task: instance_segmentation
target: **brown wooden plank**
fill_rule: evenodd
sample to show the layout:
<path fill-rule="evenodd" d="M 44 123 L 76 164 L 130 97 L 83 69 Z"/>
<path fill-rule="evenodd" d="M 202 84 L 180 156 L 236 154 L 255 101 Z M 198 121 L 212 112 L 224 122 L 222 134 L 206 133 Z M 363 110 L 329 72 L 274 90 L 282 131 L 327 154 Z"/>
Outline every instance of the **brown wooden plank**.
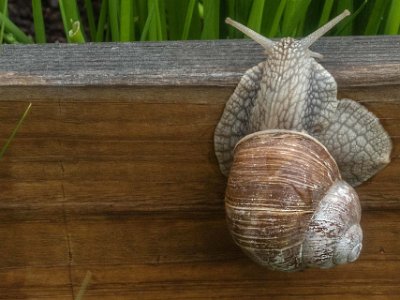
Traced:
<path fill-rule="evenodd" d="M 248 41 L 144 43 L 140 44 L 13 46 L 5 45 L 0 60 L 0 142 L 5 141 L 28 102 L 33 102 L 33 109 L 0 165 L 2 198 L 0 205 L 0 299 L 73 299 L 87 269 L 93 272 L 93 282 L 86 299 L 234 299 L 396 299 L 400 297 L 398 272 L 400 255 L 399 233 L 400 185 L 400 51 L 400 37 L 346 37 L 321 39 L 313 49 L 326 55 L 322 63 L 337 79 L 339 86 L 339 98 L 346 97 L 359 101 L 377 115 L 393 139 L 392 163 L 373 178 L 358 188 L 364 212 L 362 221 L 365 235 L 364 249 L 360 260 L 353 264 L 328 271 L 314 270 L 293 274 L 270 272 L 251 263 L 232 242 L 226 229 L 223 211 L 224 178 L 219 172 L 213 149 L 213 132 L 226 102 L 244 71 L 263 59 L 262 49 Z"/>
<path fill-rule="evenodd" d="M 10 199 L 24 193 L 18 188 L 26 186 L 27 181 L 48 181 L 50 186 L 54 186 L 53 181 L 58 180 L 57 199 L 62 193 L 62 185 L 64 184 L 66 198 L 73 203 L 82 202 L 85 198 L 94 199 L 100 206 L 102 201 L 108 202 L 114 197 L 116 204 L 134 200 L 137 195 L 144 195 L 148 199 L 159 199 L 158 195 L 175 194 L 165 202 L 170 207 L 175 200 L 175 207 L 185 207 L 189 210 L 197 208 L 189 206 L 191 198 L 199 204 L 209 200 L 212 207 L 216 202 L 215 195 L 222 199 L 224 181 L 216 166 L 212 142 L 213 131 L 223 107 L 223 101 L 219 100 L 220 105 L 204 104 L 195 104 L 198 89 L 192 92 L 189 88 L 185 93 L 190 104 L 178 103 L 163 104 L 162 109 L 156 110 L 159 104 L 149 103 L 149 99 L 141 103 L 141 96 L 135 95 L 131 102 L 115 103 L 111 101 L 99 104 L 64 100 L 59 103 L 43 102 L 34 102 L 34 110 L 2 164 L 1 172 L 4 181 L 12 180 L 16 190 L 11 189 L 6 197 Z M 364 207 L 398 207 L 399 191 L 400 187 L 396 180 L 400 165 L 395 160 L 400 156 L 397 135 L 400 119 L 393 118 L 398 106 L 396 102 L 374 101 L 362 97 L 364 102 L 372 111 L 376 111 L 394 139 L 393 162 L 372 180 L 359 188 Z M 2 102 L 2 117 L 4 121 L 0 126 L 5 139 L 19 115 L 11 102 Z M 191 194 L 187 187 L 195 185 L 202 181 L 203 190 Z M 146 186 L 143 182 L 157 182 L 158 189 L 152 189 L 146 193 Z M 358 97 L 347 90 L 342 97 Z M 175 180 L 184 180 L 186 184 L 173 186 Z M 39 195 L 48 194 L 48 190 L 41 192 L 34 188 L 32 196 L 38 191 Z M 151 206 L 164 210 L 159 204 Z M 222 98 L 229 97 L 229 89 Z M 171 102 L 176 101 L 171 91 Z M 13 117 L 7 116 L 8 111 Z M 118 189 L 125 192 L 117 193 Z M 49 201 L 55 198 L 50 196 Z"/>
<path fill-rule="evenodd" d="M 42 298 L 65 299 L 71 283 L 75 296 L 87 270 L 92 271 L 93 278 L 85 299 L 111 299 L 116 296 L 120 299 L 211 299 L 219 297 L 223 299 L 242 298 L 246 299 L 268 297 L 303 299 L 362 299 L 395 299 L 400 296 L 400 279 L 398 275 L 400 266 L 400 219 L 397 211 L 369 211 L 363 214 L 362 225 L 364 232 L 364 247 L 360 258 L 354 263 L 327 270 L 310 269 L 303 272 L 291 273 L 274 272 L 258 266 L 245 257 L 233 243 L 227 230 L 223 214 L 176 213 L 172 214 L 89 214 L 66 211 L 66 215 L 44 225 L 33 212 L 23 220 L 2 222 L 1 227 L 12 231 L 17 227 L 26 236 L 33 235 L 40 227 L 44 235 L 49 232 L 48 243 L 44 243 L 40 250 L 33 245 L 30 257 L 19 255 L 27 252 L 17 246 L 21 243 L 15 239 L 7 241 L 8 247 L 2 249 L 0 260 L 0 299 L 38 299 Z M 69 244 L 52 239 L 54 232 L 68 236 Z M 54 253 L 64 253 L 63 257 L 53 261 Z M 8 257 L 15 257 L 12 264 L 7 264 Z M 54 251 L 57 247 L 64 248 Z"/>
<path fill-rule="evenodd" d="M 20 267 L 39 265 L 55 266 L 60 265 L 65 265 L 68 261 L 68 245 L 67 235 L 65 227 L 62 223 L 55 223 L 47 220 L 40 222 L 32 222 L 28 223 L 24 222 L 15 224 L 9 223 L 2 223 L 0 226 L 0 235 L 2 240 L 1 268 Z"/>
<path fill-rule="evenodd" d="M 308 271 L 303 273 L 285 274 L 273 273 L 240 260 L 234 262 L 203 262 L 195 264 L 178 264 L 111 266 L 92 266 L 93 281 L 86 294 L 87 299 L 95 299 L 100 297 L 104 299 L 112 299 L 116 297 L 120 299 L 276 299 L 397 299 L 400 293 L 395 268 L 399 267 L 398 263 L 388 262 L 381 263 L 381 267 L 386 269 L 385 277 L 373 276 L 369 278 L 361 278 L 358 272 L 352 272 L 349 268 L 341 267 L 334 272 L 330 271 Z M 358 268 L 359 272 L 372 273 L 376 272 L 375 267 L 371 264 L 360 262 Z M 78 268 L 73 274 L 77 281 L 82 279 L 87 268 Z"/>
<path fill-rule="evenodd" d="M 5 158 L 0 164 L 1 185 L 7 193 L 3 197 L 3 205 L 18 205 L 22 208 L 31 205 L 53 206 L 55 202 L 76 207 L 80 205 L 96 210 L 100 207 L 119 210 L 124 208 L 148 211 L 182 210 L 220 210 L 225 186 L 225 179 L 219 172 L 213 150 L 213 132 L 224 106 L 232 91 L 230 88 L 202 87 L 208 93 L 206 98 L 199 87 L 169 88 L 166 94 L 159 88 L 149 90 L 133 87 L 117 99 L 109 98 L 113 87 L 96 89 L 69 88 L 72 94 L 82 98 L 67 99 L 62 91 L 51 93 L 56 99 L 40 99 L 38 94 L 33 96 L 33 109 Z M 349 97 L 360 101 L 378 116 L 393 138 L 394 146 L 391 164 L 369 181 L 358 188 L 364 209 L 389 208 L 400 208 L 399 160 L 400 156 L 400 102 L 395 99 L 396 94 L 400 100 L 400 92 L 395 86 L 368 88 L 364 90 L 346 88 L 340 92 L 340 97 Z M 4 141 L 13 127 L 25 105 L 25 101 L 13 99 L 0 101 L 0 137 Z"/>
<path fill-rule="evenodd" d="M 8 300 L 15 299 L 43 299 L 66 300 L 72 300 L 73 289 L 71 283 L 71 275 L 68 267 L 62 266 L 53 266 L 49 267 L 31 266 L 28 265 L 24 267 L 0 268 L 0 299 Z"/>
<path fill-rule="evenodd" d="M 83 299 L 265 299 L 366 299 L 370 300 L 383 299 L 399 299 L 399 284 L 395 268 L 399 268 L 398 263 L 388 262 L 379 263 L 381 267 L 378 271 L 386 269 L 385 278 L 374 276 L 370 278 L 360 278 L 360 272 L 375 273 L 376 269 L 373 265 L 359 262 L 359 272 L 351 272 L 348 268 L 340 267 L 334 273 L 330 270 L 324 271 L 289 274 L 283 276 L 263 270 L 242 260 L 233 263 L 229 261 L 225 262 L 209 262 L 153 265 L 149 264 L 121 265 L 98 265 L 75 267 L 72 273 L 74 293 L 70 288 L 66 272 L 59 268 L 42 268 L 36 267 L 12 270 L 15 275 L 2 282 L 0 288 L 0 299 L 73 299 L 72 294 L 76 295 L 83 278 L 89 269 L 92 273 L 92 279 Z M 0 278 L 3 278 L 4 271 L 0 271 Z"/>

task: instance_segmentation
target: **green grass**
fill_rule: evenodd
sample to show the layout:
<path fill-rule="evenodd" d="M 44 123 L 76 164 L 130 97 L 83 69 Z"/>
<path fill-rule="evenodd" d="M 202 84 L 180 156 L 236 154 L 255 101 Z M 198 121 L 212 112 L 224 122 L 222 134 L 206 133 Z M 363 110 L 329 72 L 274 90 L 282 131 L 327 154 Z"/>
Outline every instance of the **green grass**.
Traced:
<path fill-rule="evenodd" d="M 243 34 L 225 24 L 224 19 L 228 16 L 269 37 L 296 36 L 304 36 L 313 31 L 347 8 L 353 14 L 330 32 L 331 35 L 357 35 L 400 34 L 400 0 L 238 0 L 101 0 L 100 11 L 95 11 L 91 0 L 84 0 L 82 9 L 78 10 L 77 0 L 59 0 L 59 7 L 62 18 L 67 41 L 73 43 L 119 41 L 123 42 L 134 41 L 149 41 L 172 40 L 242 38 Z M 37 43 L 45 43 L 46 39 L 41 0 L 32 0 L 32 11 L 35 32 L 34 37 L 29 37 L 23 32 L 8 18 L 7 10 L 8 0 L 0 0 L 0 42 L 13 43 L 31 43 L 33 39 Z"/>
<path fill-rule="evenodd" d="M 203 29 L 201 35 L 201 39 L 219 39 L 220 23 L 220 10 L 221 0 L 204 0 L 202 6 L 203 24 Z"/>
<path fill-rule="evenodd" d="M 32 0 L 32 9 L 34 24 L 35 35 L 35 39 L 36 43 L 46 43 L 46 39 L 44 22 L 42 10 L 41 0 Z"/>
<path fill-rule="evenodd" d="M 247 26 L 257 32 L 261 32 L 262 25 L 263 19 L 264 8 L 266 4 L 267 0 L 254 0 L 253 2 L 247 24 Z"/>
<path fill-rule="evenodd" d="M 0 11 L 3 15 L 7 16 L 7 9 L 8 1 L 6 0 L 1 0 L 0 3 Z M 2 21 L 0 27 L 0 44 L 2 44 L 4 39 L 5 23 L 6 22 Z"/>
<path fill-rule="evenodd" d="M 4 145 L 0 150 L 0 160 L 2 159 L 6 151 L 14 138 L 16 134 L 20 128 L 24 120 L 28 114 L 31 108 L 32 104 L 30 103 L 21 117 L 18 122 L 16 126 Z"/>
<path fill-rule="evenodd" d="M 135 26 L 132 16 L 134 15 L 133 8 L 133 0 L 121 0 L 120 7 L 120 41 L 124 42 L 133 40 L 134 34 L 134 30 Z"/>
<path fill-rule="evenodd" d="M 119 9 L 119 1 L 111 0 L 112 1 L 108 1 L 109 8 L 108 6 L 109 16 L 108 15 L 109 20 L 109 24 L 111 33 L 112 41 L 118 41 L 120 40 L 119 27 L 119 17 L 118 13 Z"/>
<path fill-rule="evenodd" d="M 365 13 L 366 17 L 368 21 L 364 32 L 365 35 L 371 35 L 378 34 L 381 29 L 382 32 L 382 20 L 385 19 L 380 17 L 384 15 L 385 15 L 385 11 L 387 10 L 387 5 L 388 1 L 384 0 L 376 0 L 368 6 L 368 13 Z"/>
<path fill-rule="evenodd" d="M 76 297 L 75 296 L 75 300 L 82 300 L 84 299 L 84 295 L 90 283 L 92 277 L 92 273 L 89 271 L 87 271 L 80 288 L 78 293 Z"/>
<path fill-rule="evenodd" d="M 11 21 L 8 17 L 8 1 L 6 0 L 1 0 L 0 3 L 0 25 L 1 23 L 0 32 L 0 43 L 4 43 L 2 42 L 10 40 L 17 42 L 24 43 L 31 43 L 32 39 L 30 38 Z"/>
<path fill-rule="evenodd" d="M 68 42 L 76 43 L 80 43 L 85 42 L 85 39 L 83 31 L 83 26 L 80 25 L 81 21 L 80 20 L 80 15 L 78 9 L 77 0 L 59 0 L 59 6 L 64 26 L 64 29 Z"/>
<path fill-rule="evenodd" d="M 88 20 L 88 24 L 90 33 L 91 40 L 94 41 L 96 37 L 96 29 L 94 13 L 93 7 L 92 0 L 84 0 L 84 4 Z"/>
<path fill-rule="evenodd" d="M 389 9 L 389 11 L 384 29 L 384 33 L 387 34 L 396 34 L 399 32 L 400 18 L 400 0 L 392 0 Z"/>

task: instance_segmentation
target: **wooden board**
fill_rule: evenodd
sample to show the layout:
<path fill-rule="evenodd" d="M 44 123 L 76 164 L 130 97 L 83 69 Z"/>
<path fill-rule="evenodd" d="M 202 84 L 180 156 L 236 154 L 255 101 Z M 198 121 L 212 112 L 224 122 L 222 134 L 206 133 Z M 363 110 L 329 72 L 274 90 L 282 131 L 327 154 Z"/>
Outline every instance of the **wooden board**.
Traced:
<path fill-rule="evenodd" d="M 397 238 L 400 233 L 400 83 L 400 37 L 324 38 L 312 49 L 325 55 L 323 65 L 336 76 L 339 84 L 339 96 L 358 100 L 376 114 L 391 136 L 394 144 L 391 164 L 373 178 L 358 188 L 363 208 L 364 249 L 358 262 L 331 270 L 311 270 L 289 274 L 269 271 L 255 265 L 245 257 L 233 243 L 226 229 L 223 208 L 223 197 L 226 179 L 220 174 L 213 149 L 213 132 L 226 102 L 244 70 L 264 59 L 261 49 L 250 41 L 185 42 L 118 44 L 4 46 L 0 60 L 0 142 L 5 141 L 29 101 L 33 103 L 32 110 L 5 157 L 0 163 L 0 187 L 2 191 L 0 205 L 0 299 L 74 299 L 87 269 L 94 274 L 85 299 L 261 299 L 398 299 L 400 295 L 400 245 Z"/>
<path fill-rule="evenodd" d="M 10 256 L 0 256 L 0 299 L 72 299 L 71 293 L 76 294 L 87 270 L 92 272 L 92 281 L 84 299 L 258 299 L 262 298 L 285 299 L 398 299 L 400 291 L 400 243 L 398 237 L 400 230 L 399 212 L 371 211 L 364 213 L 362 223 L 365 234 L 364 248 L 358 262 L 328 270 L 308 270 L 296 273 L 272 272 L 256 265 L 244 256 L 231 240 L 226 228 L 223 213 L 150 213 L 76 214 L 66 211 L 47 221 L 38 219 L 36 214 L 27 215 L 23 220 L 0 222 L 0 234 L 2 238 L 2 251 Z"/>
<path fill-rule="evenodd" d="M 107 85 L 142 86 L 180 86 L 184 85 L 201 86 L 234 86 L 245 70 L 263 60 L 265 57 L 263 48 L 255 43 L 247 40 L 220 40 L 218 41 L 185 41 L 130 43 L 90 43 L 81 45 L 67 44 L 6 45 L 2 47 L 0 73 L 0 86 L 85 86 L 90 85 L 103 86 Z M 336 37 L 322 38 L 310 48 L 324 55 L 321 62 L 333 75 L 341 86 L 361 86 L 393 84 L 400 84 L 400 55 L 398 50 L 400 46 L 400 36 L 380 36 L 376 37 Z"/>

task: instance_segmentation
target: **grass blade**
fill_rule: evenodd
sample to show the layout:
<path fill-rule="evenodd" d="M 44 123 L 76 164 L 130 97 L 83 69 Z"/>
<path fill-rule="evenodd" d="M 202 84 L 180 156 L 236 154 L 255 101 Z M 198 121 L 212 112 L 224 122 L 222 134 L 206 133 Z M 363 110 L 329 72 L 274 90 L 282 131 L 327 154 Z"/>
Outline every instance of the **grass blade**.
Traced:
<path fill-rule="evenodd" d="M 227 11 L 227 16 L 243 24 L 247 24 L 253 3 L 253 1 L 241 0 L 225 0 L 225 5 L 222 6 L 222 8 L 225 8 L 224 19 Z M 226 24 L 221 28 L 224 32 L 222 34 L 226 35 L 227 34 L 229 38 L 243 38 L 244 34 L 237 30 L 233 27 Z"/>
<path fill-rule="evenodd" d="M 366 0 L 364 0 L 364 1 L 357 10 L 348 17 L 343 21 L 343 25 L 342 27 L 337 29 L 334 33 L 334 35 L 340 35 L 342 34 L 342 30 L 346 28 L 347 24 L 348 24 L 355 21 L 353 20 L 357 19 L 356 18 L 364 8 L 366 5 L 368 1 Z M 351 30 L 354 31 L 354 30 L 355 29 Z"/>
<path fill-rule="evenodd" d="M 70 40 L 71 43 L 84 43 L 85 41 L 83 34 L 81 30 L 80 22 L 79 21 L 75 21 L 72 25 L 72 29 L 68 33 Z"/>
<path fill-rule="evenodd" d="M 32 0 L 32 4 L 33 18 L 34 23 L 35 39 L 36 43 L 46 43 L 46 38 L 44 22 L 42 10 L 42 5 L 41 0 Z"/>
<path fill-rule="evenodd" d="M 132 19 L 131 19 L 133 7 L 133 0 L 121 0 L 120 9 L 120 41 L 125 42 L 133 40 L 133 36 L 134 30 Z"/>
<path fill-rule="evenodd" d="M 65 8 L 64 7 L 64 2 L 61 0 L 59 2 L 60 11 L 63 23 L 64 31 L 66 35 L 67 41 L 70 42 L 70 40 L 68 32 L 69 32 L 68 19 Z"/>
<path fill-rule="evenodd" d="M 220 10 L 220 1 L 218 0 L 203 0 L 204 8 L 204 25 L 201 36 L 202 39 L 218 39 L 219 37 L 219 26 L 220 18 L 219 20 Z"/>
<path fill-rule="evenodd" d="M 149 32 L 150 24 L 152 21 L 153 17 L 155 13 L 155 4 L 154 2 L 150 3 L 152 4 L 149 8 L 149 12 L 145 23 L 141 34 L 140 41 L 144 41 L 148 36 Z"/>
<path fill-rule="evenodd" d="M 160 4 L 159 0 L 149 0 L 150 5 L 149 6 L 153 8 L 154 12 L 153 12 L 151 20 L 149 24 L 148 35 L 148 40 L 152 41 L 156 41 L 163 40 L 164 38 L 164 34 L 161 23 L 161 18 L 162 20 L 161 13 Z"/>
<path fill-rule="evenodd" d="M 201 38 L 202 24 L 203 19 L 200 14 L 201 12 L 200 1 L 196 0 L 194 9 L 193 13 L 189 30 L 189 34 L 188 39 L 199 39 Z"/>
<path fill-rule="evenodd" d="M 285 8 L 283 20 L 282 25 L 281 23 L 282 29 L 282 35 L 285 36 L 295 36 L 296 31 L 299 19 L 298 16 L 298 1 L 294 0 L 288 0 Z"/>
<path fill-rule="evenodd" d="M 368 22 L 364 32 L 365 35 L 374 35 L 378 33 L 379 27 L 381 23 L 381 17 L 383 16 L 385 9 L 386 5 L 386 1 L 384 0 L 376 0 L 374 3 L 368 18 Z"/>
<path fill-rule="evenodd" d="M 227 17 L 231 17 L 230 18 L 238 21 L 241 23 L 243 23 L 242 19 L 240 22 L 237 18 L 236 13 L 236 1 L 234 0 L 227 0 L 225 1 L 226 3 Z M 232 26 L 228 26 L 228 30 L 227 32 L 228 38 L 235 38 L 236 36 L 236 32 L 235 32 L 233 27 Z"/>
<path fill-rule="evenodd" d="M 189 5 L 188 5 L 185 19 L 184 26 L 181 38 L 183 40 L 187 40 L 189 36 L 189 31 L 191 26 L 192 20 L 193 15 L 196 2 L 196 0 L 189 0 Z"/>
<path fill-rule="evenodd" d="M 389 8 L 389 12 L 387 17 L 385 26 L 384 31 L 383 33 L 386 34 L 393 35 L 398 33 L 400 26 L 400 0 L 392 0 Z"/>
<path fill-rule="evenodd" d="M 326 24 L 330 19 L 331 14 L 333 5 L 334 4 L 334 0 L 326 0 L 323 7 L 320 19 L 319 18 L 318 28 L 319 28 Z"/>
<path fill-rule="evenodd" d="M 25 43 L 32 43 L 32 40 L 22 31 L 9 19 L 2 13 L 0 11 L 0 20 L 4 25 L 6 31 L 7 29 L 7 32 L 12 33 L 15 38 L 20 42 Z"/>
<path fill-rule="evenodd" d="M 113 1 L 108 1 L 109 7 L 109 25 L 110 25 L 112 41 L 116 42 L 120 40 L 119 35 L 119 22 L 118 15 L 119 5 L 119 1 L 117 0 L 111 0 Z"/>
<path fill-rule="evenodd" d="M 110 26 L 109 21 L 109 16 L 107 16 L 105 31 L 105 37 L 104 42 L 110 42 L 112 41 L 111 34 Z"/>
<path fill-rule="evenodd" d="M 98 21 L 98 24 L 96 32 L 96 36 L 95 40 L 96 42 L 100 42 L 104 41 L 104 33 L 106 25 L 107 13 L 108 4 L 108 0 L 102 0 Z"/>
<path fill-rule="evenodd" d="M 181 37 L 183 32 L 184 22 L 186 14 L 188 4 L 188 0 L 165 0 L 164 3 L 165 3 L 166 17 L 166 21 L 168 25 L 168 36 L 170 40 L 179 40 Z"/>
<path fill-rule="evenodd" d="M 136 26 L 138 20 L 136 6 L 134 2 L 135 2 L 135 0 L 131 0 L 130 19 L 130 38 L 129 36 L 130 41 L 132 41 L 136 40 L 136 35 L 135 33 L 137 29 Z"/>
<path fill-rule="evenodd" d="M 26 109 L 24 113 L 18 122 L 12 133 L 8 139 L 7 140 L 5 144 L 2 148 L 0 152 L 0 160 L 2 159 L 4 155 L 10 144 L 14 138 L 16 134 L 21 126 L 24 120 L 28 114 L 31 108 L 32 104 L 31 102 Z"/>
<path fill-rule="evenodd" d="M 138 20 L 137 24 L 139 29 L 138 31 L 141 33 L 142 33 L 149 15 L 150 13 L 150 8 L 148 5 L 148 0 L 135 0 L 135 9 L 137 12 L 137 16 Z"/>
<path fill-rule="evenodd" d="M 5 42 L 9 44 L 17 44 L 19 43 L 11 33 L 5 33 L 3 37 Z"/>
<path fill-rule="evenodd" d="M 8 0 L 2 0 L 2 2 L 0 2 L 1 12 L 6 16 L 7 16 Z M 4 37 L 5 23 L 4 21 L 1 22 L 0 35 L 0 44 L 4 43 L 3 42 Z"/>
<path fill-rule="evenodd" d="M 296 16 L 297 12 L 297 1 L 295 0 L 288 0 L 285 9 L 284 14 L 283 21 L 281 25 L 282 29 L 282 35 L 285 36 L 294 36 L 295 30 L 297 26 L 297 20 Z"/>
<path fill-rule="evenodd" d="M 263 19 L 264 5 L 265 7 L 265 0 L 254 0 L 251 10 L 249 18 L 247 24 L 247 26 L 255 31 L 260 33 Z"/>
<path fill-rule="evenodd" d="M 85 8 L 88 21 L 89 27 L 90 36 L 92 41 L 95 41 L 96 37 L 96 28 L 92 0 L 84 0 L 84 6 Z"/>
<path fill-rule="evenodd" d="M 92 277 L 92 273 L 89 271 L 87 271 L 85 275 L 84 279 L 81 285 L 78 293 L 75 299 L 76 300 L 82 300 L 85 298 L 83 297 L 90 283 L 91 277 Z"/>
<path fill-rule="evenodd" d="M 167 32 L 166 13 L 165 4 L 164 0 L 158 0 L 158 21 L 160 33 L 161 34 L 160 36 L 161 40 L 167 40 L 168 34 L 167 36 Z"/>
<path fill-rule="evenodd" d="M 158 0 L 149 0 L 149 7 L 152 7 L 153 13 L 152 11 L 152 16 L 151 20 L 149 24 L 148 35 L 148 40 L 152 41 L 156 41 L 159 40 L 158 21 L 159 8 L 158 5 Z"/>
<path fill-rule="evenodd" d="M 269 31 L 267 35 L 267 36 L 272 37 L 274 37 L 278 35 L 278 31 L 280 22 L 282 18 L 283 12 L 286 5 L 286 0 L 282 0 L 280 1 L 279 2 L 279 6 L 278 6 L 276 11 L 274 14 L 272 23 Z"/>
<path fill-rule="evenodd" d="M 351 35 L 353 32 L 353 28 L 352 19 L 348 18 L 346 18 L 346 22 L 342 22 L 337 25 L 336 28 L 336 33 L 339 32 L 343 35 Z M 338 2 L 336 9 L 336 15 L 338 15 L 344 11 L 346 9 L 347 9 L 353 14 L 350 16 L 354 17 L 353 10 L 354 12 L 354 7 L 353 0 L 343 0 Z"/>
<path fill-rule="evenodd" d="M 294 37 L 295 36 L 304 35 L 303 30 L 308 8 L 311 0 L 287 0 L 282 24 L 282 36 L 290 36 Z"/>
<path fill-rule="evenodd" d="M 59 4 L 65 32 L 67 39 L 68 42 L 71 42 L 70 31 L 76 29 L 76 27 L 72 29 L 74 22 L 79 21 L 80 23 L 80 18 L 79 11 L 77 5 L 76 0 L 59 0 Z M 82 29 L 78 25 L 78 29 L 82 35 L 83 38 L 84 36 Z"/>

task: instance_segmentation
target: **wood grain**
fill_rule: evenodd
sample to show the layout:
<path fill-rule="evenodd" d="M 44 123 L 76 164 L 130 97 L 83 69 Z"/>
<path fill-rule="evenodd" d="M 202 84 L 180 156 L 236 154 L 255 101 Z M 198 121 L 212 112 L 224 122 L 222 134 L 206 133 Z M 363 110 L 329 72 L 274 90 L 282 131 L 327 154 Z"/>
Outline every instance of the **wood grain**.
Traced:
<path fill-rule="evenodd" d="M 77 98 L 58 98 L 54 90 L 50 99 L 29 96 L 34 108 L 4 160 L 0 163 L 1 187 L 8 192 L 2 197 L 23 208 L 28 205 L 45 206 L 57 203 L 94 209 L 119 210 L 129 209 L 147 211 L 186 210 L 221 210 L 226 179 L 220 174 L 213 151 L 213 133 L 225 103 L 232 92 L 232 88 L 204 87 L 207 97 L 199 87 L 169 87 L 167 92 L 158 87 L 149 89 L 132 87 L 118 98 L 112 98 L 113 87 L 93 88 L 79 88 L 71 87 L 67 89 Z M 397 179 L 400 168 L 400 104 L 394 97 L 396 92 L 400 100 L 400 91 L 391 86 L 390 98 L 385 96 L 389 88 L 385 86 L 369 89 L 369 93 L 352 88 L 341 91 L 340 96 L 358 100 L 376 113 L 391 136 L 394 143 L 391 164 L 373 178 L 358 188 L 364 209 L 400 208 L 400 185 Z M 5 140 L 25 106 L 25 100 L 13 100 L 0 101 L 0 138 Z M 66 97 L 64 92 L 60 92 L 59 97 Z"/>
<path fill-rule="evenodd" d="M 85 299 L 342 299 L 398 299 L 400 295 L 399 281 L 400 245 L 397 238 L 400 233 L 400 87 L 400 37 L 324 38 L 312 49 L 324 54 L 323 64 L 339 81 L 339 96 L 357 100 L 374 112 L 391 135 L 394 145 L 391 164 L 373 178 L 358 188 L 364 212 L 362 223 L 365 235 L 364 250 L 356 263 L 330 270 L 310 270 L 300 273 L 285 273 L 271 272 L 257 266 L 247 259 L 233 243 L 226 228 L 223 210 L 225 179 L 219 172 L 213 148 L 213 132 L 226 102 L 244 71 L 264 58 L 261 49 L 250 41 L 189 42 L 64 45 L 4 45 L 0 57 L 0 143 L 5 141 L 29 101 L 33 103 L 32 111 L 0 164 L 0 241 L 0 299 L 74 299 L 87 270 L 93 272 L 93 279 Z"/>
<path fill-rule="evenodd" d="M 0 223 L 0 233 L 18 225 L 25 236 L 35 236 L 47 233 L 52 237 L 52 227 L 65 226 L 68 238 L 68 244 L 60 237 L 54 237 L 52 242 L 59 243 L 60 251 L 50 252 L 47 244 L 38 242 L 37 246 L 32 247 L 29 262 L 26 256 L 26 249 L 19 247 L 13 248 L 13 263 L 3 256 L 0 257 L 0 299 L 28 298 L 33 299 L 66 299 L 70 287 L 76 294 L 87 270 L 92 272 L 93 278 L 86 295 L 85 299 L 231 299 L 239 297 L 246 299 L 273 297 L 279 299 L 363 299 L 397 299 L 400 292 L 400 280 L 398 274 L 400 255 L 400 243 L 398 237 L 400 230 L 400 219 L 397 212 L 369 211 L 363 215 L 362 224 L 365 234 L 364 248 L 358 262 L 328 270 L 308 270 L 298 273 L 285 273 L 269 271 L 256 265 L 246 258 L 233 243 L 227 231 L 223 213 L 177 213 L 91 214 L 76 214 L 66 210 L 65 217 L 54 221 L 43 231 L 41 225 L 36 225 L 36 215 L 29 216 L 22 222 Z"/>
<path fill-rule="evenodd" d="M 219 41 L 176 41 L 166 42 L 87 44 L 82 45 L 66 44 L 31 45 L 27 46 L 15 45 L 6 45 L 2 47 L 0 71 L 0 86 L 85 86 L 89 85 L 160 86 L 192 85 L 197 86 L 234 86 L 245 70 L 264 59 L 263 48 L 254 42 L 246 40 L 221 40 Z M 324 55 L 322 62 L 342 86 L 356 86 L 394 84 L 400 84 L 400 36 L 375 36 L 373 37 L 336 37 L 322 38 L 310 48 Z"/>

